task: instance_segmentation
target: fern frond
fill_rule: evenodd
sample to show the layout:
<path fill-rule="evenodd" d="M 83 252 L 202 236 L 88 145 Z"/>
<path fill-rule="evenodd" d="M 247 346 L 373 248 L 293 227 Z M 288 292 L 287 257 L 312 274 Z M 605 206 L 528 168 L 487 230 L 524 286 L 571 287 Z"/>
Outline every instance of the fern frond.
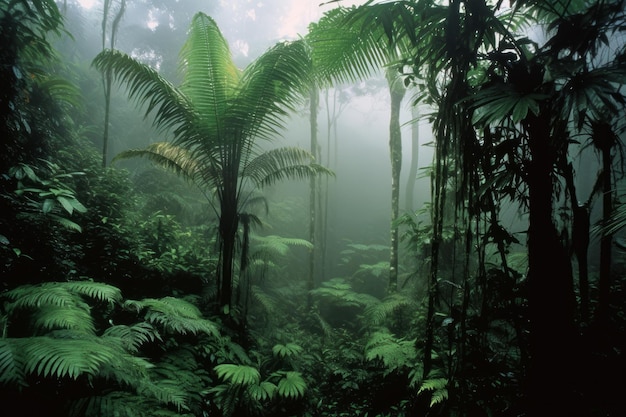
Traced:
<path fill-rule="evenodd" d="M 360 293 L 353 291 L 351 285 L 341 278 L 333 278 L 335 279 L 323 282 L 320 287 L 310 291 L 310 294 L 321 299 L 324 299 L 338 306 L 349 307 L 367 307 L 380 301 L 377 298 L 368 294 Z"/>
<path fill-rule="evenodd" d="M 384 298 L 380 303 L 374 303 L 367 307 L 365 311 L 365 317 L 370 323 L 376 326 L 380 325 L 392 314 L 402 308 L 413 305 L 414 301 L 404 294 L 400 293 L 394 293 Z"/>
<path fill-rule="evenodd" d="M 275 235 L 263 236 L 255 236 L 253 238 L 255 242 L 254 248 L 257 253 L 269 256 L 278 255 L 282 256 L 286 255 L 292 246 L 301 247 L 308 249 L 312 249 L 313 245 L 307 240 L 295 238 L 289 238 Z"/>
<path fill-rule="evenodd" d="M 442 402 L 448 398 L 448 389 L 447 391 L 448 379 L 446 378 L 430 378 L 423 381 L 421 386 L 418 391 L 418 395 L 424 392 L 428 391 L 432 391 L 431 398 L 430 407 Z"/>
<path fill-rule="evenodd" d="M 167 331 L 183 334 L 193 333 L 191 334 L 205 333 L 219 338 L 219 333 L 218 326 L 209 320 L 203 318 L 200 311 L 196 306 L 185 300 L 174 297 L 165 297 L 160 299 L 146 299 L 139 301 L 129 300 L 124 303 L 124 307 L 138 311 L 145 311 L 145 320 L 149 322 L 160 326 Z"/>
<path fill-rule="evenodd" d="M 6 386 L 8 385 L 21 387 L 23 386 L 27 386 L 26 379 L 26 375 L 24 371 L 24 358 L 22 353 L 20 344 L 13 341 L 20 339 L 12 339 L 0 338 L 0 385 Z"/>
<path fill-rule="evenodd" d="M 245 385 L 260 384 L 260 374 L 258 370 L 250 366 L 233 364 L 221 364 L 214 367 L 215 370 L 219 378 L 232 384 L 239 385 Z"/>
<path fill-rule="evenodd" d="M 121 290 L 114 286 L 99 282 L 87 281 L 69 281 L 71 282 L 58 283 L 70 292 L 90 297 L 96 300 L 106 302 L 112 304 L 122 302 L 122 297 Z"/>
<path fill-rule="evenodd" d="M 154 398 L 160 403 L 174 405 L 178 411 L 186 410 L 190 409 L 187 405 L 188 397 L 187 393 L 177 380 L 167 379 L 159 379 L 154 381 L 146 380 L 137 389 L 137 394 Z"/>
<path fill-rule="evenodd" d="M 278 382 L 277 387 L 278 387 L 277 392 L 282 397 L 295 399 L 303 397 L 307 388 L 307 384 L 300 372 L 292 371 L 280 371 L 275 374 L 281 376 L 281 378 Z"/>
<path fill-rule="evenodd" d="M 73 308 L 62 308 L 55 306 L 43 306 L 37 310 L 34 316 L 35 320 L 34 325 L 36 329 L 52 330 L 59 329 L 65 329 L 78 331 L 93 334 L 95 334 L 95 328 L 92 317 L 89 310 L 89 306 L 82 302 L 77 302 Z"/>
<path fill-rule="evenodd" d="M 24 285 L 16 288 L 5 293 L 4 296 L 13 301 L 7 307 L 9 313 L 16 309 L 24 309 L 39 308 L 44 305 L 50 305 L 60 307 L 71 307 L 76 304 L 77 296 L 69 291 L 59 283 L 55 282 L 49 282 L 37 285 Z"/>
<path fill-rule="evenodd" d="M 385 331 L 379 331 L 372 334 L 365 348 L 365 357 L 367 361 L 381 360 L 385 367 L 385 375 L 402 368 L 411 368 L 417 357 L 417 352 L 415 348 L 415 340 L 396 339 L 394 335 Z"/>
<path fill-rule="evenodd" d="M 123 325 L 116 325 L 106 329 L 103 334 L 104 338 L 108 337 L 119 338 L 126 350 L 132 353 L 136 353 L 143 344 L 157 340 L 163 341 L 159 333 L 150 323 L 140 322 L 131 326 Z"/>
<path fill-rule="evenodd" d="M 96 376 L 104 365 L 117 361 L 123 352 L 109 347 L 98 342 L 96 337 L 90 340 L 82 339 L 62 339 L 47 337 L 30 337 L 32 338 L 4 339 L 5 343 L 12 344 L 12 351 L 20 357 L 11 362 L 23 363 L 23 374 L 35 374 L 42 377 L 70 378 L 76 379 L 80 376 L 87 375 Z"/>
<path fill-rule="evenodd" d="M 334 333 L 333 330 L 332 326 L 318 313 L 314 313 L 313 316 L 317 321 L 318 322 L 323 333 L 325 337 L 330 338 L 332 337 Z"/>
<path fill-rule="evenodd" d="M 277 301 L 272 297 L 263 291 L 261 287 L 255 285 L 251 285 L 251 293 L 252 297 L 263 309 L 268 316 L 272 316 L 277 307 Z"/>

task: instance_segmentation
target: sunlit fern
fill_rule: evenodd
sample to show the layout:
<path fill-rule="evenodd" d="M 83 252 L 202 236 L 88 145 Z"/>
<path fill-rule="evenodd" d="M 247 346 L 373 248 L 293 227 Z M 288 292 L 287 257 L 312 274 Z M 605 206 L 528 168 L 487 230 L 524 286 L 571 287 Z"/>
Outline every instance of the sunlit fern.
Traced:
<path fill-rule="evenodd" d="M 418 391 L 418 395 L 425 392 L 429 392 L 431 396 L 430 407 L 442 402 L 448 398 L 448 379 L 443 377 L 437 377 L 433 376 L 428 378 L 423 381 Z"/>
<path fill-rule="evenodd" d="M 171 297 L 165 297 L 160 299 L 146 299 L 139 301 L 129 300 L 124 303 L 124 307 L 138 312 L 142 312 L 146 321 L 155 325 L 167 332 L 171 332 L 183 334 L 194 334 L 205 333 L 219 338 L 219 333 L 218 326 L 210 320 L 204 318 L 198 308 L 190 302 L 179 298 Z"/>

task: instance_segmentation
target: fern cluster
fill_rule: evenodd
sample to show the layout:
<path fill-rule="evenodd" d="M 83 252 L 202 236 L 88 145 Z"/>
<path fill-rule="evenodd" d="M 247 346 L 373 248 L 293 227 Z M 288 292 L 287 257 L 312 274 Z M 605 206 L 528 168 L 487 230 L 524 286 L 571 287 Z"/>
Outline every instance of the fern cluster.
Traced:
<path fill-rule="evenodd" d="M 25 396 L 24 401 L 41 381 L 50 381 L 67 390 L 82 393 L 67 400 L 65 413 L 70 416 L 96 416 L 109 415 L 132 416 L 198 414 L 200 410 L 205 389 L 210 383 L 210 377 L 199 362 L 195 350 L 179 344 L 155 357 L 145 357 L 146 348 L 155 343 L 163 345 L 166 337 L 172 342 L 177 335 L 202 335 L 215 339 L 220 339 L 217 325 L 203 317 L 197 307 L 188 301 L 171 297 L 138 301 L 123 300 L 119 289 L 109 285 L 88 281 L 75 282 L 53 282 L 37 285 L 22 286 L 3 294 L 5 332 L 0 341 L 0 386 L 10 392 Z M 125 310 L 130 313 L 135 312 L 139 321 L 125 324 L 114 324 L 107 315 Z M 95 306 L 103 317 L 97 317 Z"/>

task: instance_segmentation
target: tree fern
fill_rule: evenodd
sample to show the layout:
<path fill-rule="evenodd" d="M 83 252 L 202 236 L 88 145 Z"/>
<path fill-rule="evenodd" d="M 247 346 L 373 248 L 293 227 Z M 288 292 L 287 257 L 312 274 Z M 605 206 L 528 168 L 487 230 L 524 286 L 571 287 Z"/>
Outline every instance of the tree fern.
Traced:
<path fill-rule="evenodd" d="M 139 301 L 130 300 L 125 302 L 124 306 L 129 309 L 144 312 L 146 321 L 162 327 L 165 331 L 183 334 L 193 333 L 191 334 L 205 333 L 219 338 L 219 333 L 217 325 L 209 320 L 203 318 L 199 309 L 191 303 L 182 299 L 173 297 L 165 297 L 160 299 L 146 299 Z"/>

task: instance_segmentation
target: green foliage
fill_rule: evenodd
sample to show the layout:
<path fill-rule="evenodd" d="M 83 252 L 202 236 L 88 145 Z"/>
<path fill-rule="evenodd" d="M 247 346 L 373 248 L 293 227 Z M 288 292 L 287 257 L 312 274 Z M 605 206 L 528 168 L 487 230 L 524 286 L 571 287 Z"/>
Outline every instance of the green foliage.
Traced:
<path fill-rule="evenodd" d="M 272 353 L 276 356 L 281 358 L 285 358 L 299 355 L 303 350 L 302 346 L 294 343 L 289 343 L 285 344 L 278 344 L 274 345 L 272 349 Z"/>
<path fill-rule="evenodd" d="M 365 358 L 369 361 L 373 361 L 380 360 L 385 368 L 385 375 L 395 372 L 402 372 L 414 367 L 417 360 L 418 353 L 415 347 L 415 340 L 410 340 L 398 339 L 392 334 L 385 330 L 373 332 L 365 347 Z"/>
<path fill-rule="evenodd" d="M 341 278 L 335 278 L 328 281 L 323 282 L 320 287 L 315 289 L 310 292 L 313 297 L 317 299 L 326 301 L 335 306 L 348 307 L 366 307 L 377 303 L 379 300 L 370 295 L 353 291 L 351 285 Z"/>
<path fill-rule="evenodd" d="M 403 293 L 397 292 L 389 295 L 378 303 L 371 304 L 366 308 L 365 313 L 366 320 L 373 325 L 376 326 L 382 325 L 393 313 L 397 312 L 406 307 L 415 306 L 415 300 Z"/>
<path fill-rule="evenodd" d="M 426 392 L 430 392 L 431 396 L 430 407 L 431 407 L 448 399 L 448 392 L 447 388 L 448 384 L 448 378 L 429 378 L 423 381 L 418 391 L 418 394 Z"/>
<path fill-rule="evenodd" d="M 128 300 L 124 304 L 125 308 L 139 312 L 143 312 L 145 320 L 150 323 L 160 326 L 166 332 L 171 332 L 183 334 L 192 334 L 205 333 L 219 338 L 219 333 L 218 326 L 213 322 L 202 317 L 200 310 L 190 302 L 179 298 L 171 297 L 164 297 L 160 299 L 145 299 L 140 301 Z"/>
<path fill-rule="evenodd" d="M 85 302 L 84 297 L 107 303 L 111 307 L 122 300 L 120 291 L 116 288 L 105 284 L 88 281 L 76 281 L 74 282 L 51 282 L 35 285 L 27 285 L 16 288 L 2 295 L 9 301 L 5 307 L 8 315 L 20 314 L 22 309 L 31 312 L 33 325 L 37 330 L 47 331 L 57 329 L 68 329 L 93 334 L 95 330 L 95 325 L 90 314 L 90 306 Z"/>
<path fill-rule="evenodd" d="M 14 192 L 19 196 L 23 196 L 27 207 L 22 214 L 26 216 L 40 214 L 48 216 L 60 224 L 70 229 L 81 231 L 81 227 L 76 223 L 68 219 L 66 215 L 71 215 L 75 212 L 83 213 L 87 211 L 85 207 L 76 197 L 75 193 L 68 184 L 74 176 L 85 174 L 81 172 L 69 173 L 61 173 L 58 165 L 48 162 L 45 174 L 50 179 L 43 179 L 35 172 L 38 168 L 23 163 L 9 169 L 9 175 L 17 180 L 17 188 Z"/>
<path fill-rule="evenodd" d="M 214 369 L 220 379 L 232 384 L 239 385 L 251 385 L 260 383 L 260 374 L 257 369 L 247 365 L 225 364 L 219 364 Z"/>
<path fill-rule="evenodd" d="M 272 375 L 275 376 L 279 376 L 280 378 L 277 385 L 278 389 L 277 388 L 278 395 L 288 399 L 297 399 L 304 396 L 307 386 L 307 384 L 300 373 L 295 371 L 280 371 Z"/>

